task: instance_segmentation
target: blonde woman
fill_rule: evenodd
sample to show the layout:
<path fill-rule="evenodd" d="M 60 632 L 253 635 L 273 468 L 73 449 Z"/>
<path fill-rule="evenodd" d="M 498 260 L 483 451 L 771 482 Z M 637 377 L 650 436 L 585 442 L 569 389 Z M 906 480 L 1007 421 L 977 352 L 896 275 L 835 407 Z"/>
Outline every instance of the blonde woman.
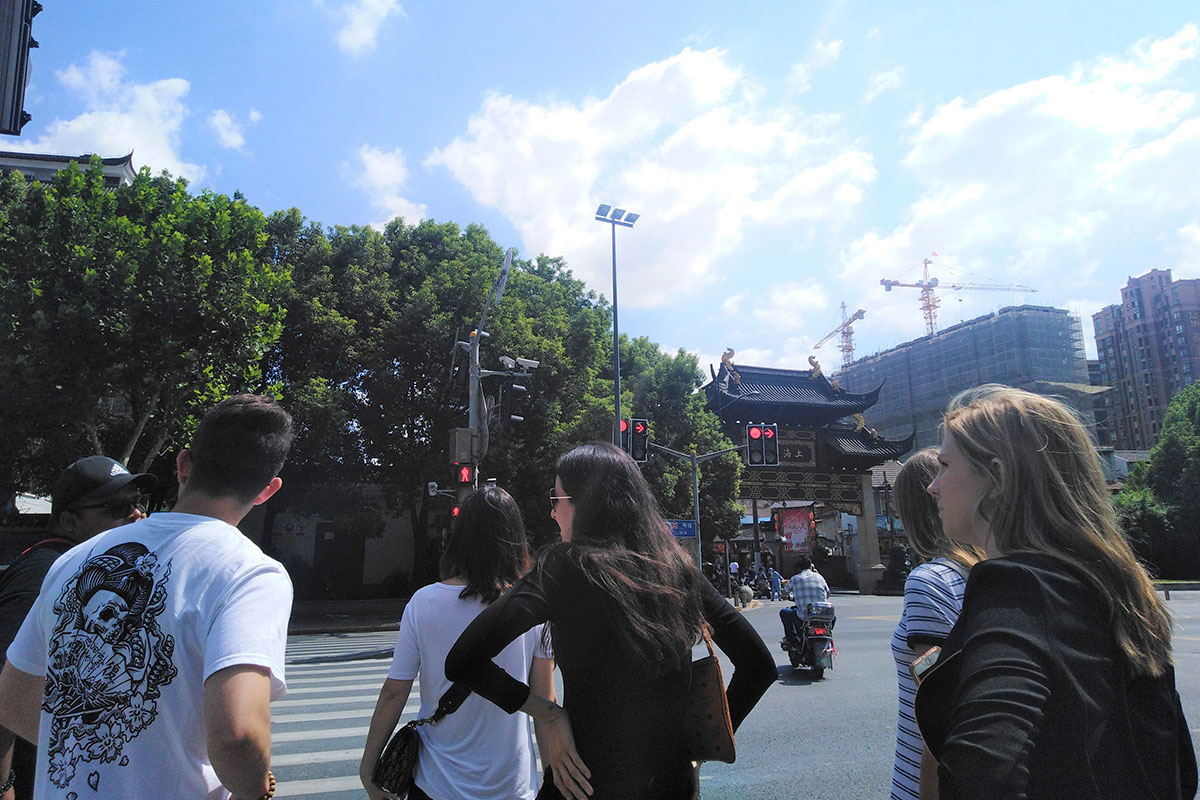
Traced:
<path fill-rule="evenodd" d="M 937 474 L 939 463 L 936 448 L 926 448 L 909 457 L 895 478 L 894 494 L 909 546 L 924 562 L 910 572 L 905 582 L 902 615 L 894 633 L 891 647 L 896 665 L 898 688 L 898 720 L 891 799 L 896 800 L 918 800 L 923 745 L 914 715 L 913 706 L 917 688 L 910 671 L 912 662 L 932 648 L 943 644 L 958 618 L 962 605 L 969 570 L 983 555 L 978 549 L 951 541 L 943 532 L 936 503 L 926 490 Z"/>
<path fill-rule="evenodd" d="M 936 499 L 944 531 L 951 539 L 985 549 L 989 557 L 972 568 L 959 621 L 942 647 L 936 666 L 925 674 L 917 694 L 916 713 L 925 742 L 938 762 L 939 798 L 1055 798 L 1191 798 L 1196 790 L 1196 760 L 1175 688 L 1168 612 L 1119 530 L 1094 447 L 1073 412 L 1055 400 L 1002 386 L 984 386 L 954 398 L 946 416 L 939 471 L 928 491 Z"/>

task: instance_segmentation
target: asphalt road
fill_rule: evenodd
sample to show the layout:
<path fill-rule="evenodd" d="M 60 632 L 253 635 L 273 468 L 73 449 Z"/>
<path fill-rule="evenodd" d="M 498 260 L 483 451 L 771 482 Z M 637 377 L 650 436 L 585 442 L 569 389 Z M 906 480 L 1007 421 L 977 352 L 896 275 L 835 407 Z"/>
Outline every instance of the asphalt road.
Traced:
<path fill-rule="evenodd" d="M 701 778 L 703 800 L 759 800 L 788 799 L 839 800 L 889 797 L 894 738 L 896 689 L 889 642 L 900 612 L 901 598 L 843 595 L 834 598 L 838 611 L 835 667 L 820 681 L 811 681 L 805 672 L 792 670 L 777 643 L 781 632 L 777 603 L 767 603 L 745 614 L 775 654 L 780 676 L 737 733 L 738 758 L 735 764 L 705 764 Z M 289 697 L 273 706 L 273 762 L 280 781 L 277 798 L 319 796 L 339 800 L 365 797 L 357 783 L 357 764 L 374 701 L 386 671 L 394 632 L 289 637 Z M 1176 622 L 1175 643 L 1177 680 L 1194 739 L 1200 742 L 1200 592 L 1176 592 L 1168 603 Z M 404 720 L 416 715 L 416 703 L 409 703 Z"/>

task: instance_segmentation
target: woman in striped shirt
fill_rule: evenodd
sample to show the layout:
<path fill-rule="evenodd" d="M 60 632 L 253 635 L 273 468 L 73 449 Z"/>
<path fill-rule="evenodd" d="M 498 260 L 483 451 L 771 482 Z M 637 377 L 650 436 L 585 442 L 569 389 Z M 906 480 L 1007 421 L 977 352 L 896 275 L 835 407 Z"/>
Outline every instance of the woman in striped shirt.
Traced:
<path fill-rule="evenodd" d="M 938 471 L 937 449 L 927 448 L 913 455 L 904 465 L 895 480 L 895 497 L 910 548 L 926 562 L 913 569 L 906 580 L 902 616 L 892 639 L 892 650 L 896 665 L 899 695 L 897 736 L 891 800 L 918 800 L 923 744 L 913 712 L 916 685 L 908 668 L 915 659 L 945 640 L 961 611 L 967 575 L 972 565 L 985 556 L 974 547 L 951 542 L 943 532 L 936 503 L 925 490 Z"/>

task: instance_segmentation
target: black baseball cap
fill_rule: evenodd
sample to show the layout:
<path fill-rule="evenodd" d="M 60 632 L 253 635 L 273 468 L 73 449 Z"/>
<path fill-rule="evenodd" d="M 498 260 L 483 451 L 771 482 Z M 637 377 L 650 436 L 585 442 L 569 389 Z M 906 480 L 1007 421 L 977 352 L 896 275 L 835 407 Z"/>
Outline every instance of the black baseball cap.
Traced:
<path fill-rule="evenodd" d="M 85 497 L 100 498 L 105 497 L 132 483 L 144 492 L 151 491 L 157 484 L 157 478 L 150 473 L 133 474 L 121 463 L 109 457 L 96 455 L 80 459 L 69 466 L 57 477 L 52 490 L 52 517 L 57 518 L 60 514 Z"/>

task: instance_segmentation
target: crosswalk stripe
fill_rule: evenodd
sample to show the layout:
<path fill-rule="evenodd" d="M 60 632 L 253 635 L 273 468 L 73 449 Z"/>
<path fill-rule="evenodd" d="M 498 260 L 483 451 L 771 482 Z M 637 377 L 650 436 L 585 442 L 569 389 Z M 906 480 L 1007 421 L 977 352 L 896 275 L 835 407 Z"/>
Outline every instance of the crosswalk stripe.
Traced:
<path fill-rule="evenodd" d="M 318 721 L 338 719 L 370 718 L 373 713 L 373 707 L 363 709 L 319 712 L 304 714 L 272 715 L 272 725 Z"/>
<path fill-rule="evenodd" d="M 307 681 L 303 686 L 296 688 L 289 687 L 288 692 L 288 696 L 296 694 L 313 694 L 323 692 L 376 689 L 376 695 L 382 684 L 381 680 L 376 682 L 356 684 L 345 684 L 339 683 L 336 687 L 322 686 L 309 686 Z"/>
<path fill-rule="evenodd" d="M 355 737 L 359 738 L 364 742 L 369 729 L 367 725 L 346 728 L 316 729 L 280 732 L 272 731 L 271 738 L 273 744 L 289 742 L 337 739 Z"/>
<path fill-rule="evenodd" d="M 300 765 L 344 761 L 360 762 L 363 754 L 363 747 L 346 749 L 298 753 L 271 756 L 271 764 L 272 768 Z"/>
<path fill-rule="evenodd" d="M 272 703 L 271 708 L 279 708 L 344 704 L 367 703 L 374 704 L 378 698 L 377 692 L 372 694 L 342 695 L 319 698 L 302 698 L 290 700 L 279 700 Z"/>
<path fill-rule="evenodd" d="M 278 783 L 276 796 L 280 798 L 348 791 L 362 790 L 361 780 L 356 776 L 318 779 L 312 779 Z"/>

